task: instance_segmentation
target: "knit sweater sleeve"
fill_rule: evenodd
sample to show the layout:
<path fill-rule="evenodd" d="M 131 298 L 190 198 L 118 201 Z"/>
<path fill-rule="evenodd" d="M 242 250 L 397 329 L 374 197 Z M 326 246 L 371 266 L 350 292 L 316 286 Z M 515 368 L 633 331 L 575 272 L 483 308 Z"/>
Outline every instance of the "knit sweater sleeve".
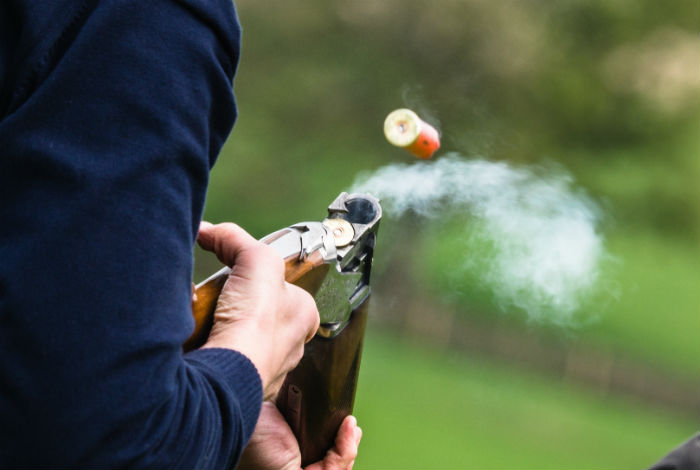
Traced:
<path fill-rule="evenodd" d="M 70 0 L 47 2 L 8 0 L 0 4 L 0 322 L 0 417 L 0 467 L 99 467 L 220 468 L 232 467 L 255 426 L 263 394 L 257 370 L 247 358 L 232 350 L 212 349 L 182 354 L 181 345 L 193 329 L 190 304 L 193 244 L 202 212 L 209 171 L 237 115 L 231 86 L 239 55 L 240 29 L 231 0 Z"/>

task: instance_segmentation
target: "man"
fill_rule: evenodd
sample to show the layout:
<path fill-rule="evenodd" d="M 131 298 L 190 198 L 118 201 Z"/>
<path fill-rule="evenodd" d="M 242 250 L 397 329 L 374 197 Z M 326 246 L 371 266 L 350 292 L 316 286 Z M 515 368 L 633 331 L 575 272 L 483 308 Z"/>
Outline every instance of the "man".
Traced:
<path fill-rule="evenodd" d="M 233 224 L 199 226 L 209 172 L 237 114 L 231 86 L 239 55 L 240 29 L 231 0 L 109 0 L 53 1 L 7 0 L 0 3 L 0 354 L 4 358 L 0 367 L 0 467 L 106 467 L 229 468 L 235 465 L 257 424 L 242 464 L 263 468 L 299 467 L 297 443 L 274 408 L 260 403 L 275 394 L 285 374 L 295 365 L 319 321 L 312 299 L 301 290 L 284 282 L 281 259 Z M 202 349 L 183 355 L 180 347 L 193 328 L 190 310 L 192 247 L 196 239 L 234 269 L 221 296 L 211 337 Z M 362 433 L 350 417 L 341 426 L 335 448 L 315 467 L 350 468 Z"/>

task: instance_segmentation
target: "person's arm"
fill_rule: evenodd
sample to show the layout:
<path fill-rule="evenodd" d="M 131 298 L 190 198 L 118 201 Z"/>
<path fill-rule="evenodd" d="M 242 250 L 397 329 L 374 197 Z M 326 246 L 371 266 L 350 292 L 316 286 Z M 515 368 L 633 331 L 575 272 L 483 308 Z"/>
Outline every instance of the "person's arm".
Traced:
<path fill-rule="evenodd" d="M 232 466 L 255 427 L 265 384 L 252 360 L 229 348 L 209 348 L 182 355 L 181 346 L 192 330 L 190 291 L 193 246 L 201 216 L 209 170 L 229 131 L 236 114 L 231 85 L 238 58 L 239 28 L 231 0 L 8 2 L 1 7 L 12 16 L 16 41 L 0 55 L 5 72 L 0 93 L 0 355 L 0 416 L 0 467 L 118 467 L 215 468 Z"/>

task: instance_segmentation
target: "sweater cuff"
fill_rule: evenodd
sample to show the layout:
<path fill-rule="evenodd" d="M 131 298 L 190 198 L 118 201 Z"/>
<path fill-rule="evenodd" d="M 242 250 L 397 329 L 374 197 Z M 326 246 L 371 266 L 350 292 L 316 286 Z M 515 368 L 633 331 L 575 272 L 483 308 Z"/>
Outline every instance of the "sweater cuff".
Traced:
<path fill-rule="evenodd" d="M 247 357 L 238 351 L 222 348 L 206 348 L 192 351 L 184 355 L 185 360 L 191 364 L 196 364 L 199 369 L 207 369 L 208 375 L 217 377 L 222 384 L 226 385 L 239 404 L 245 439 L 246 443 L 253 432 L 258 420 L 262 404 L 263 393 L 262 382 L 256 367 Z"/>

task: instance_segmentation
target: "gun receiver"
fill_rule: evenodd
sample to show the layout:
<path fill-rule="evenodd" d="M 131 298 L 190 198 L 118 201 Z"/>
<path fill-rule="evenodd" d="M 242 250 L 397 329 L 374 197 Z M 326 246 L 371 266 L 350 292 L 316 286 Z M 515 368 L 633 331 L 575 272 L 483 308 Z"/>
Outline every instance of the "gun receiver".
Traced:
<path fill-rule="evenodd" d="M 332 445 L 338 428 L 344 417 L 352 412 L 359 369 L 370 294 L 369 278 L 378 225 L 383 213 L 378 200 L 370 195 L 341 193 L 328 208 L 328 217 L 321 222 L 303 222 L 272 233 L 261 240 L 277 249 L 285 261 L 285 277 L 287 281 L 303 288 L 315 297 L 320 316 L 320 326 L 314 338 L 306 345 L 304 355 L 297 367 L 287 375 L 276 400 L 277 405 L 292 429 L 299 442 L 303 466 L 321 459 Z M 195 331 L 182 347 L 186 351 L 201 346 L 206 340 L 212 325 L 217 299 L 230 271 L 227 266 L 195 287 L 196 300 L 193 304 Z"/>

